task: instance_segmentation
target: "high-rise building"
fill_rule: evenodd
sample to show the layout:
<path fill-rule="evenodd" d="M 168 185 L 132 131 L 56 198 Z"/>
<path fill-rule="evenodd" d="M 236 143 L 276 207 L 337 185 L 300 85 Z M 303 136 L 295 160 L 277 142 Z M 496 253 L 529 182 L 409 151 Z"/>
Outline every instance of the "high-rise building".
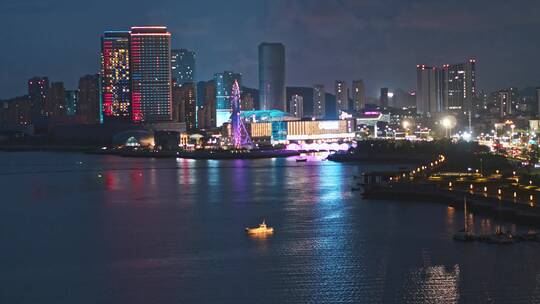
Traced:
<path fill-rule="evenodd" d="M 537 111 L 538 111 L 537 114 L 537 118 L 540 119 L 540 87 L 537 87 L 536 90 L 536 95 Z"/>
<path fill-rule="evenodd" d="M 52 82 L 49 91 L 49 93 L 46 99 L 46 107 L 45 105 L 46 112 L 46 116 L 55 119 L 63 119 L 66 115 L 65 98 L 66 94 L 63 82 Z"/>
<path fill-rule="evenodd" d="M 389 104 L 389 92 L 388 88 L 381 88 L 380 90 L 380 94 L 379 103 L 381 107 L 387 107 Z"/>
<path fill-rule="evenodd" d="M 507 90 L 501 90 L 496 93 L 496 101 L 499 108 L 499 114 L 500 118 L 504 118 L 507 116 L 512 114 L 512 103 L 510 95 L 510 92 Z"/>
<path fill-rule="evenodd" d="M 93 124 L 102 122 L 101 114 L 102 114 L 100 102 L 100 79 L 99 75 L 95 74 L 96 75 L 86 75 L 80 78 L 79 83 L 79 105 L 76 109 L 77 115 L 83 123 Z"/>
<path fill-rule="evenodd" d="M 286 100 L 285 77 L 285 46 L 281 43 L 269 43 L 265 42 L 260 44 L 258 49 L 259 55 L 259 85 L 260 107 L 263 110 L 269 110 L 274 109 L 284 111 L 286 111 Z"/>
<path fill-rule="evenodd" d="M 464 63 L 449 65 L 443 65 L 441 79 L 442 101 L 444 110 L 456 111 L 466 113 L 471 111 L 474 100 L 477 94 L 476 83 L 476 61 L 471 58 L 468 62 Z"/>
<path fill-rule="evenodd" d="M 78 102 L 78 90 L 66 90 L 65 93 L 65 99 L 66 115 L 69 117 L 73 117 L 75 116 L 77 112 Z"/>
<path fill-rule="evenodd" d="M 335 88 L 336 108 L 338 116 L 342 111 L 348 111 L 349 109 L 349 105 L 348 90 L 347 85 L 345 81 L 336 81 L 335 84 Z"/>
<path fill-rule="evenodd" d="M 319 84 L 314 86 L 313 93 L 313 117 L 316 118 L 324 118 L 326 115 L 326 94 L 324 86 Z"/>
<path fill-rule="evenodd" d="M 439 82 L 440 78 L 440 73 L 438 69 L 434 67 L 429 67 L 425 65 L 417 65 L 417 85 L 416 98 L 417 114 L 424 114 L 429 116 L 442 111 Z"/>
<path fill-rule="evenodd" d="M 28 94 L 30 98 L 31 115 L 33 119 L 39 117 L 45 116 L 45 105 L 47 97 L 49 90 L 49 81 L 47 77 L 34 77 L 28 80 Z"/>
<path fill-rule="evenodd" d="M 101 87 L 102 109 L 104 121 L 129 121 L 132 117 L 131 112 L 132 92 L 131 94 L 132 87 L 130 69 L 130 31 L 106 31 L 101 39 Z"/>
<path fill-rule="evenodd" d="M 304 116 L 303 107 L 303 98 L 301 95 L 295 94 L 291 96 L 289 103 L 289 113 L 290 113 L 296 117 L 301 118 Z"/>
<path fill-rule="evenodd" d="M 182 93 L 184 108 L 184 121 L 188 130 L 194 130 L 197 126 L 197 120 L 196 91 L 196 87 L 194 83 L 184 83 L 181 88 L 183 93 Z"/>
<path fill-rule="evenodd" d="M 216 128 L 216 84 L 214 80 L 207 82 L 205 89 L 204 117 L 204 124 L 202 124 L 201 128 Z"/>
<path fill-rule="evenodd" d="M 171 60 L 170 56 L 171 52 L 171 35 L 165 26 L 137 26 L 131 28 L 130 41 L 130 66 L 132 85 L 132 120 L 136 122 L 145 121 L 143 122 L 170 121 L 172 118 L 172 99 Z"/>
<path fill-rule="evenodd" d="M 497 91 L 495 94 L 495 103 L 499 110 L 499 115 L 502 119 L 509 115 L 516 114 L 517 108 L 519 101 L 519 93 L 517 88 L 511 87 L 512 88 Z"/>
<path fill-rule="evenodd" d="M 235 80 L 237 80 L 240 86 L 242 77 L 241 74 L 229 71 L 225 71 L 221 73 L 216 73 L 214 77 L 215 84 L 216 100 L 216 126 L 221 127 L 224 123 L 229 121 L 232 111 L 230 100 L 233 85 Z"/>
<path fill-rule="evenodd" d="M 171 51 L 172 80 L 174 85 L 180 85 L 182 84 L 196 82 L 196 56 L 195 52 L 184 49 L 176 49 Z"/>
<path fill-rule="evenodd" d="M 365 90 L 365 86 L 363 80 L 355 80 L 352 85 L 352 89 L 353 107 L 354 111 L 360 111 L 364 108 L 366 103 Z"/>
<path fill-rule="evenodd" d="M 26 95 L 25 96 L 17 97 L 7 100 L 0 101 L 0 126 L 13 125 L 26 125 L 31 123 L 31 115 L 32 113 L 30 96 Z"/>
<path fill-rule="evenodd" d="M 185 122 L 187 130 L 192 130 L 196 128 L 197 116 L 196 98 L 195 93 L 196 87 L 194 83 L 186 83 L 181 85 L 173 87 L 173 115 L 173 121 L 178 122 Z"/>
<path fill-rule="evenodd" d="M 173 86 L 172 89 L 172 121 L 175 122 L 182 122 L 184 121 L 185 113 L 185 105 L 182 103 L 184 102 L 183 95 L 183 91 L 181 86 Z"/>
<path fill-rule="evenodd" d="M 241 94 L 241 98 L 240 107 L 241 111 L 251 111 L 255 109 L 254 106 L 254 99 L 250 92 L 244 92 Z"/>

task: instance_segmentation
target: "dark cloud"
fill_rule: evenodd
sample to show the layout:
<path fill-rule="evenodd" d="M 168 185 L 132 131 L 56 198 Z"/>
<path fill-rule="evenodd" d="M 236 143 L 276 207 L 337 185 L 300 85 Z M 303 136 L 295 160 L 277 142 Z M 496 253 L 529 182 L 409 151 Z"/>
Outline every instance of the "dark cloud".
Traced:
<path fill-rule="evenodd" d="M 257 45 L 262 41 L 280 41 L 286 44 L 288 85 L 310 85 L 323 82 L 332 90 L 335 79 L 351 81 L 357 78 L 365 79 L 370 95 L 376 96 L 379 86 L 415 88 L 415 67 L 416 63 L 439 64 L 457 62 L 469 57 L 477 57 L 479 86 L 488 89 L 511 85 L 523 86 L 540 84 L 539 56 L 540 2 L 533 0 L 504 1 L 494 0 L 457 1 L 451 0 L 264 0 L 258 1 L 238 0 L 222 1 L 166 0 L 162 1 L 120 0 L 69 1 L 62 0 L 36 1 L 2 0 L 0 4 L 0 39 L 4 42 L 0 51 L 0 98 L 24 94 L 26 80 L 34 75 L 48 75 L 51 79 L 65 81 L 68 87 L 74 87 L 80 75 L 97 72 L 99 65 L 99 36 L 104 30 L 127 28 L 131 25 L 166 24 L 173 35 L 173 46 L 192 49 L 197 52 L 199 79 L 209 79 L 216 72 L 228 69 L 243 73 L 245 84 L 257 87 Z"/>

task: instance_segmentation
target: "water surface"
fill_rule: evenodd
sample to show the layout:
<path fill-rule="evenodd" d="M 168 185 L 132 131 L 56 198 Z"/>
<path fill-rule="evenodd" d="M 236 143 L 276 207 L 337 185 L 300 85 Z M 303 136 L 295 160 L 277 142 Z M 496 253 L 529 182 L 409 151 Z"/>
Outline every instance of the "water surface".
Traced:
<path fill-rule="evenodd" d="M 78 154 L 30 152 L 26 153 L 0 153 L 0 183 L 2 193 L 0 207 L 0 303 L 536 303 L 540 302 L 540 244 L 524 243 L 508 246 L 457 243 L 451 240 L 452 234 L 464 225 L 461 212 L 439 204 L 362 200 L 358 192 L 351 192 L 352 176 L 366 170 L 384 170 L 392 166 L 373 164 L 351 165 L 311 159 L 306 163 L 297 163 L 292 159 L 225 161 L 196 161 L 180 159 L 140 159 Z M 269 238 L 250 238 L 243 233 L 246 226 L 255 226 L 264 219 L 277 231 Z M 488 218 L 474 217 L 477 231 L 489 231 L 498 223 Z M 514 230 L 527 228 L 505 225 Z"/>

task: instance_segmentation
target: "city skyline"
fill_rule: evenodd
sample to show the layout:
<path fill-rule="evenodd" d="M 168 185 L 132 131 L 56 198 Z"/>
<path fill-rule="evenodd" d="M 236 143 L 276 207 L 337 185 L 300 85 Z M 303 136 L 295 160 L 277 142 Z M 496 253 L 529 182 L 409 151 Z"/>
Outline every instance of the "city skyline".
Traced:
<path fill-rule="evenodd" d="M 130 17 L 121 21 L 116 20 L 111 12 L 99 11 L 100 0 L 77 13 L 64 7 L 67 2 L 61 0 L 46 4 L 29 2 L 25 4 L 9 3 L 3 5 L 3 25 L 14 29 L 1 35 L 10 41 L 0 52 L 3 68 L 0 74 L 0 99 L 8 98 L 25 94 L 25 81 L 37 75 L 46 75 L 53 81 L 62 81 L 68 89 L 74 89 L 80 76 L 99 72 L 99 60 L 96 56 L 99 46 L 94 42 L 104 30 L 128 27 L 129 24 L 162 24 L 168 26 L 173 36 L 172 48 L 185 48 L 198 53 L 198 80 L 211 80 L 214 73 L 225 70 L 232 70 L 243 74 L 245 86 L 257 88 L 257 45 L 264 41 L 280 41 L 286 45 L 287 75 L 287 86 L 311 86 L 317 82 L 331 88 L 336 79 L 365 79 L 366 95 L 376 97 L 381 87 L 414 89 L 416 81 L 414 65 L 426 62 L 438 66 L 473 57 L 480 63 L 478 73 L 481 80 L 477 88 L 490 91 L 503 87 L 515 86 L 519 87 L 536 86 L 540 81 L 540 73 L 534 68 L 540 61 L 537 55 L 540 44 L 532 38 L 540 20 L 533 18 L 540 5 L 531 1 L 520 1 L 506 4 L 502 1 L 489 1 L 489 8 L 486 1 L 477 1 L 463 5 L 467 12 L 475 12 L 477 16 L 450 10 L 449 1 L 442 1 L 436 4 L 414 1 L 404 4 L 391 1 L 356 3 L 351 0 L 329 5 L 315 0 L 308 4 L 292 1 L 288 7 L 284 1 L 269 3 L 252 3 L 237 1 L 230 5 L 215 3 L 222 16 L 195 18 L 203 7 L 195 3 L 163 3 L 132 5 Z M 215 26 L 234 13 L 234 7 L 240 5 L 249 17 L 221 27 Z M 46 16 L 65 10 L 71 13 L 62 21 L 79 21 L 56 32 L 58 22 Z M 354 36 L 350 33 L 362 34 L 363 39 L 346 38 L 343 50 L 332 51 L 328 42 Z M 36 12 L 40 12 L 40 18 L 33 18 L 26 24 L 14 26 L 17 16 Z M 174 18 L 174 12 L 181 9 L 188 12 L 180 22 Z M 368 16 L 368 12 L 377 12 L 383 17 L 378 20 Z M 60 47 L 69 35 L 70 48 Z M 448 14 L 444 18 L 432 18 L 442 11 Z M 421 39 L 429 36 L 434 31 L 440 33 L 436 37 Z M 39 47 L 41 51 L 30 56 L 31 50 Z M 312 51 L 315 44 L 322 46 L 316 51 Z M 350 32 L 342 33 L 342 28 L 350 28 Z M 298 35 L 299 30 L 306 31 L 306 35 Z M 461 20 L 457 27 L 452 20 Z M 111 5 L 121 7 L 122 1 Z M 491 52 L 493 46 L 497 47 L 497 52 Z M 504 15 L 504 21 L 496 17 Z"/>

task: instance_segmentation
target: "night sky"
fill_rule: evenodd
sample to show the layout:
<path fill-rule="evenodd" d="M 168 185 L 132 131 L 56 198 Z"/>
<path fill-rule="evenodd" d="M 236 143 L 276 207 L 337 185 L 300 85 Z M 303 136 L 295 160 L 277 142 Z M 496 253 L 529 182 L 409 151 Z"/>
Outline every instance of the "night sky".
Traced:
<path fill-rule="evenodd" d="M 469 57 L 476 57 L 479 88 L 489 90 L 511 86 L 540 86 L 540 0 L 474 0 L 470 1 L 432 0 L 245 0 L 210 1 L 172 0 L 164 1 L 128 0 L 0 0 L 0 99 L 26 94 L 26 80 L 35 75 L 46 75 L 53 81 L 64 81 L 68 89 L 75 88 L 80 75 L 98 72 L 100 36 L 106 29 L 127 29 L 132 25 L 167 25 L 173 36 L 172 48 L 188 48 L 197 52 L 198 80 L 208 80 L 216 71 L 231 70 L 244 73 L 244 84 L 257 88 L 257 45 L 263 41 L 278 41 L 286 44 L 287 72 L 287 85 L 310 85 L 324 83 L 332 93 L 335 79 L 351 81 L 360 77 L 366 81 L 369 96 L 376 96 L 379 87 L 414 89 L 416 85 L 416 63 L 436 64 L 457 63 Z"/>

